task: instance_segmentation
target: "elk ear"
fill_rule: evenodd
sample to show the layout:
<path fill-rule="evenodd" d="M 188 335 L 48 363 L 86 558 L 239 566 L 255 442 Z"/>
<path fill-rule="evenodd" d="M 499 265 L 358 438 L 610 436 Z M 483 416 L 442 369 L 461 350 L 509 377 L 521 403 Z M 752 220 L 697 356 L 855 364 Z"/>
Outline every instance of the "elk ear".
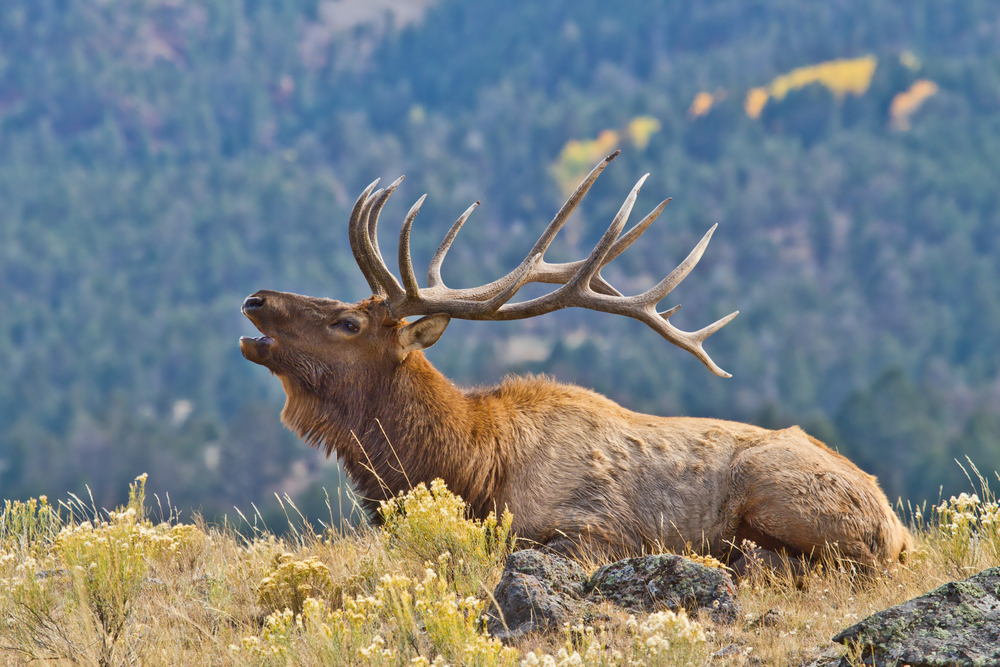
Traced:
<path fill-rule="evenodd" d="M 436 343 L 450 322 L 450 315 L 443 313 L 439 313 L 424 317 L 403 327 L 399 333 L 400 359 L 404 358 L 409 352 L 425 349 Z"/>

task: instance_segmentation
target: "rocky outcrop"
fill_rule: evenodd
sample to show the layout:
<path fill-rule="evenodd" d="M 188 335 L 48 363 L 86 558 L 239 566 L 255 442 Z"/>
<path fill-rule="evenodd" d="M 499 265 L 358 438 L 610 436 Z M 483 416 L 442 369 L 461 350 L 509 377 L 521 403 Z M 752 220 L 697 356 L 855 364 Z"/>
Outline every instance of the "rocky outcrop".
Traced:
<path fill-rule="evenodd" d="M 723 569 L 704 566 L 679 556 L 662 555 L 628 559 L 602 567 L 591 578 L 574 562 L 561 557 L 534 550 L 525 550 L 513 554 L 508 558 L 503 575 L 494 592 L 495 605 L 488 616 L 487 626 L 491 634 L 508 641 L 526 633 L 560 628 L 565 623 L 597 614 L 596 604 L 606 602 L 639 612 L 684 609 L 694 614 L 705 609 L 715 620 L 726 622 L 735 620 L 739 613 L 736 589 L 728 573 Z"/>
<path fill-rule="evenodd" d="M 714 621 L 731 622 L 736 620 L 739 610 L 735 585 L 725 569 L 714 567 L 707 567 L 678 555 L 656 555 L 623 560 L 602 567 L 587 581 L 586 590 L 590 599 L 596 601 L 607 601 L 622 607 L 642 612 L 665 608 L 676 611 L 682 608 L 689 612 L 707 609 Z"/>
<path fill-rule="evenodd" d="M 529 632 L 542 631 L 558 628 L 582 615 L 586 604 L 583 600 L 583 586 L 587 579 L 587 573 L 573 561 L 532 550 L 524 550 L 512 554 L 508 557 L 502 577 L 494 591 L 495 606 L 488 615 L 487 627 L 491 635 L 507 641 Z"/>
<path fill-rule="evenodd" d="M 946 584 L 922 596 L 870 616 L 834 637 L 833 641 L 850 645 L 860 652 L 863 663 L 877 667 L 908 664 L 912 667 L 979 667 L 1000 664 L 1000 568 L 991 568 L 964 580 Z M 845 659 L 841 664 L 845 667 L 848 663 Z"/>

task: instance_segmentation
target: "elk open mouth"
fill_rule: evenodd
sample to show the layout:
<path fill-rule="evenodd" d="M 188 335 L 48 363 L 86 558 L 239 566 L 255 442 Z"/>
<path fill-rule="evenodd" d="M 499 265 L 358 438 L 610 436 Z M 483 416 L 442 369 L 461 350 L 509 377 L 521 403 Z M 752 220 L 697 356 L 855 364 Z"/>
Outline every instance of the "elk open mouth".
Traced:
<path fill-rule="evenodd" d="M 240 346 L 243 357 L 255 363 L 262 364 L 271 356 L 271 347 L 275 340 L 265 335 L 256 338 L 245 336 L 240 337 Z"/>

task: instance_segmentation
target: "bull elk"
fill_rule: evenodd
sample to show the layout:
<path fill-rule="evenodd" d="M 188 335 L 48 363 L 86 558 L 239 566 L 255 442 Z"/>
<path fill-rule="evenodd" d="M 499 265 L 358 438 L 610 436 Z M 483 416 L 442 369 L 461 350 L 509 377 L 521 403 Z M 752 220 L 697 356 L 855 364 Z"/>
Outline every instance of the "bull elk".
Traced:
<path fill-rule="evenodd" d="M 565 203 L 520 265 L 504 277 L 478 288 L 446 288 L 439 271 L 449 247 L 478 202 L 465 211 L 451 228 L 430 262 L 426 288 L 418 287 L 409 252 L 410 229 L 425 197 L 412 206 L 402 225 L 399 246 L 400 283 L 385 264 L 375 235 L 380 212 L 402 178 L 381 191 L 369 184 L 352 208 L 349 227 L 350 248 L 374 295 L 355 304 L 263 289 L 246 298 L 241 309 L 263 336 L 240 338 L 242 355 L 277 375 L 287 396 L 281 421 L 309 444 L 339 456 L 369 515 L 378 521 L 378 501 L 439 477 L 468 503 L 471 513 L 481 519 L 494 510 L 510 509 L 516 535 L 562 553 L 616 556 L 661 548 L 697 551 L 724 558 L 745 538 L 769 550 L 810 557 L 834 552 L 871 567 L 900 557 L 912 542 L 874 478 L 797 427 L 777 431 L 716 419 L 650 416 L 633 412 L 590 390 L 540 377 L 508 378 L 496 387 L 465 389 L 455 386 L 427 361 L 422 351 L 437 342 L 451 319 L 504 320 L 527 318 L 573 306 L 632 317 L 646 323 L 667 340 L 693 354 L 716 375 L 729 377 L 703 350 L 703 341 L 734 318 L 735 312 L 696 332 L 681 331 L 668 321 L 679 306 L 658 313 L 654 307 L 697 265 L 715 229 L 714 225 L 680 265 L 656 286 L 637 296 L 624 296 L 601 277 L 601 269 L 633 243 L 663 211 L 665 200 L 625 235 L 621 235 L 645 176 L 633 188 L 601 240 L 585 260 L 550 265 L 543 258 L 546 249 L 615 153 L 598 164 Z M 560 285 L 544 296 L 509 304 L 523 285 L 534 282 Z M 409 324 L 404 317 L 425 316 Z"/>

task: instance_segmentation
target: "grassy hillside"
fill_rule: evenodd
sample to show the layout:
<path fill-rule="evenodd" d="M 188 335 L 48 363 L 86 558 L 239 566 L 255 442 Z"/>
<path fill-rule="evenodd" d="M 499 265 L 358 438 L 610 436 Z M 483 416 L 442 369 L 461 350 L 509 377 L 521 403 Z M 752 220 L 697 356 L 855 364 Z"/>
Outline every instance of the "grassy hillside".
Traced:
<path fill-rule="evenodd" d="M 207 527 L 202 521 L 180 522 L 172 513 L 152 519 L 165 508 L 147 506 L 144 475 L 131 486 L 128 504 L 112 512 L 98 511 L 76 496 L 55 505 L 45 498 L 6 504 L 0 523 L 0 659 L 11 666 L 42 660 L 50 664 L 383 665 L 701 665 L 711 654 L 729 647 L 713 664 L 743 665 L 748 656 L 776 666 L 805 664 L 819 649 L 830 649 L 829 638 L 861 618 L 1000 561 L 997 507 L 991 496 L 953 498 L 942 506 L 911 514 L 919 547 L 904 566 L 894 565 L 874 580 L 862 584 L 842 567 L 815 568 L 801 583 L 767 569 L 756 569 L 738 585 L 745 616 L 732 625 L 716 625 L 705 616 L 695 618 L 663 612 L 637 618 L 607 604 L 598 618 L 580 619 L 560 633 L 526 636 L 509 648 L 484 633 L 481 620 L 510 548 L 509 516 L 481 523 L 465 520 L 463 502 L 436 483 L 430 490 L 422 486 L 400 501 L 405 511 L 386 508 L 386 530 L 314 531 L 297 517 L 299 528 L 279 538 L 253 518 L 234 517 L 235 523 Z"/>

